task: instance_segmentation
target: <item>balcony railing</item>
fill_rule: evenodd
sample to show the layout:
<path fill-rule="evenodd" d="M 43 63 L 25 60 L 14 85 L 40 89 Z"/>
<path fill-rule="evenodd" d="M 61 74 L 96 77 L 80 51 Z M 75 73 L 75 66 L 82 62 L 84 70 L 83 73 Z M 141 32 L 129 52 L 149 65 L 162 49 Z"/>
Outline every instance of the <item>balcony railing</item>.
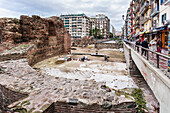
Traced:
<path fill-rule="evenodd" d="M 146 18 L 141 18 L 140 21 L 141 24 L 143 24 L 151 18 L 147 17 L 144 17 Z"/>
<path fill-rule="evenodd" d="M 146 11 L 149 6 L 149 1 L 146 1 L 143 6 L 142 6 L 140 10 L 140 14 L 142 14 Z"/>
<path fill-rule="evenodd" d="M 159 10 L 156 8 L 154 8 L 151 12 L 151 17 L 152 17 L 159 13 Z"/>
<path fill-rule="evenodd" d="M 134 20 L 135 20 L 135 21 L 139 19 L 139 16 L 137 15 Z"/>
<path fill-rule="evenodd" d="M 135 9 L 135 13 L 139 11 L 139 5 L 138 3 Z"/>

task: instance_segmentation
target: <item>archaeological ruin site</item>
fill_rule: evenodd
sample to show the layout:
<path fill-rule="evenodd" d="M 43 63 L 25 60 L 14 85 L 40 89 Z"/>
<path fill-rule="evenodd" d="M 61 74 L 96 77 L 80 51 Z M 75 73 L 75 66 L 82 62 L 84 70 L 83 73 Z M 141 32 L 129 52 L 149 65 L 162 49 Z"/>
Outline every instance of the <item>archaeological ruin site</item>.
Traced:
<path fill-rule="evenodd" d="M 148 107 L 150 111 L 157 111 L 159 107 L 157 101 L 141 76 L 136 77 L 132 77 L 129 75 L 123 51 L 123 44 L 112 41 L 108 42 L 98 41 L 94 40 L 94 37 L 84 37 L 80 39 L 71 39 L 71 37 L 64 25 L 63 20 L 55 16 L 47 18 L 42 18 L 39 16 L 33 15 L 32 17 L 21 15 L 19 19 L 13 18 L 0 18 L 0 113 L 76 113 L 125 113 L 148 112 Z"/>

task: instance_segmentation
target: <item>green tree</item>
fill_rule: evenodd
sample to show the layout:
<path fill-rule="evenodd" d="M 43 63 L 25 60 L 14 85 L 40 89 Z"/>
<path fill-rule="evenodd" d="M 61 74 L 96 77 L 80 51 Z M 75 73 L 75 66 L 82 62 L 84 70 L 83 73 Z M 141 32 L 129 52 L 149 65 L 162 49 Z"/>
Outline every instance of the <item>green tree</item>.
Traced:
<path fill-rule="evenodd" d="M 99 32 L 99 29 L 95 28 L 94 31 L 94 36 L 96 39 L 99 35 L 98 36 Z"/>

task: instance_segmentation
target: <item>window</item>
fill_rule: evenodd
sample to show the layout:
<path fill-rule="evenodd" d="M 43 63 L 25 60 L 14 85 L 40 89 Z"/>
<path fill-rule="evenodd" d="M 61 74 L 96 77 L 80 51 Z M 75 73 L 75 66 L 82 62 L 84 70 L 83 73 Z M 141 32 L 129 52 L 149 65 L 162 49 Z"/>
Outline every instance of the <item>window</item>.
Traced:
<path fill-rule="evenodd" d="M 162 22 L 163 24 L 165 19 L 166 21 L 166 12 L 163 16 L 162 14 Z"/>
<path fill-rule="evenodd" d="M 65 27 L 69 27 L 69 25 L 65 25 Z"/>

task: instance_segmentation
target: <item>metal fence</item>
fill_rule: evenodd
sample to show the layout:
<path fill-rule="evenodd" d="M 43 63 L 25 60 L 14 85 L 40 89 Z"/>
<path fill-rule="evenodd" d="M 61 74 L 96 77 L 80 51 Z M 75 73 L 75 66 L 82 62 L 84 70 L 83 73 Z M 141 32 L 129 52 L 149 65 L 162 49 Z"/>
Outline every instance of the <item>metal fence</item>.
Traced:
<path fill-rule="evenodd" d="M 150 61 L 155 64 L 156 64 L 157 68 L 160 68 L 168 71 L 169 73 L 168 66 L 168 60 L 170 60 L 170 57 L 161 53 L 159 53 L 155 51 L 153 51 L 147 48 L 145 48 L 141 46 L 137 45 L 133 42 L 132 42 L 125 40 L 123 41 L 127 44 L 133 49 L 140 54 L 142 55 L 140 56 L 142 56 L 149 61 Z"/>

